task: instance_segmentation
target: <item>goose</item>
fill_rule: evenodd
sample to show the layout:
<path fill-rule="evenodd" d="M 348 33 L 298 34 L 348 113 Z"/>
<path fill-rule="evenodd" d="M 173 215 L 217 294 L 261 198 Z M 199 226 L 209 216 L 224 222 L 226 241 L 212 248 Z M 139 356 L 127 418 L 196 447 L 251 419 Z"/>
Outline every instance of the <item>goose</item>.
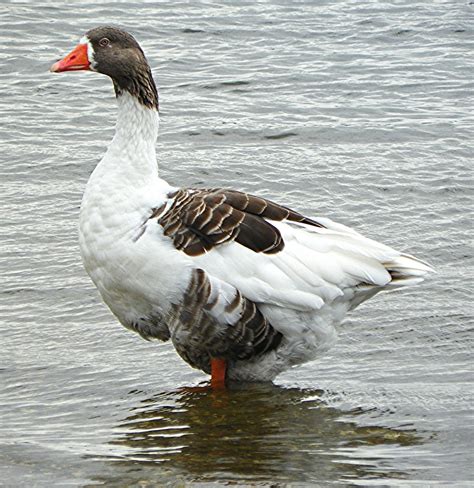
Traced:
<path fill-rule="evenodd" d="M 101 26 L 89 30 L 70 53 L 50 67 L 51 72 L 91 71 L 107 75 L 112 79 L 118 106 L 115 134 L 104 156 L 92 173 L 84 191 L 79 218 L 79 243 L 83 264 L 105 303 L 122 325 L 148 340 L 171 341 L 179 356 L 191 366 L 211 375 L 211 387 L 224 388 L 227 381 L 273 381 L 277 375 L 291 367 L 313 360 L 328 350 L 337 338 L 337 326 L 349 311 L 382 290 L 392 290 L 420 283 L 433 268 L 421 260 L 365 237 L 350 228 L 323 217 L 308 217 L 287 207 L 261 197 L 232 189 L 212 188 L 184 188 L 173 186 L 159 177 L 155 146 L 159 127 L 158 94 L 151 70 L 143 51 L 132 35 L 115 27 Z"/>

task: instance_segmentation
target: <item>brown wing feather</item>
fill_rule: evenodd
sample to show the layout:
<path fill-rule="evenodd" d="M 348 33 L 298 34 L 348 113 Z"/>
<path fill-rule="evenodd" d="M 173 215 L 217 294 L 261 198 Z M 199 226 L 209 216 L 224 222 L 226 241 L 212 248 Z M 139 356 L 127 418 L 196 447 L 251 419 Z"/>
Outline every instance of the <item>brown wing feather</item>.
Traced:
<path fill-rule="evenodd" d="M 171 238 L 176 248 L 191 256 L 196 256 L 204 253 L 216 246 L 231 241 L 235 241 L 255 252 L 261 252 L 269 254 L 281 251 L 284 247 L 284 242 L 278 229 L 267 220 L 281 221 L 286 220 L 307 224 L 318 227 L 324 226 L 298 213 L 263 198 L 232 190 L 212 189 L 181 189 L 168 196 L 173 199 L 173 203 L 167 212 L 161 216 L 154 211 L 151 218 L 158 216 L 158 223 L 163 227 L 164 235 Z"/>

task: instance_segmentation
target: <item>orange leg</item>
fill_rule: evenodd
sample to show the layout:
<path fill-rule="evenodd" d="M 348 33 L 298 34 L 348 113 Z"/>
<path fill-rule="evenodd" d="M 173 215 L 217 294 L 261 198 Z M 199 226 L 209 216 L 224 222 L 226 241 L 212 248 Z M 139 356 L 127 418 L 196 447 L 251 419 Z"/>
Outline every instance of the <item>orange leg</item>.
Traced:
<path fill-rule="evenodd" d="M 217 358 L 211 358 L 211 387 L 214 389 L 225 388 L 226 370 L 226 360 Z"/>

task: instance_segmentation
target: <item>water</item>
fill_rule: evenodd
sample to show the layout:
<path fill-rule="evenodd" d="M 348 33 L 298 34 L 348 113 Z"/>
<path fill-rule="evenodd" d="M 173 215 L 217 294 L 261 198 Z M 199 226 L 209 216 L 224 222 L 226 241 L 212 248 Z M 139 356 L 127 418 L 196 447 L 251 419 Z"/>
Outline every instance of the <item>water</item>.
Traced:
<path fill-rule="evenodd" d="M 237 486 L 329 486 L 468 486 L 473 479 L 472 436 L 472 246 L 468 236 L 473 224 L 472 180 L 473 6 L 463 1 L 377 2 L 359 1 L 345 2 L 131 2 L 11 2 L 0 5 L 2 51 L 0 55 L 1 97 L 1 303 L 0 481 L 5 486 L 217 486 L 231 482 Z M 439 273 L 421 287 L 377 297 L 362 306 L 341 326 L 339 342 L 324 358 L 281 375 L 273 385 L 235 386 L 226 392 L 212 393 L 194 388 L 207 378 L 180 361 L 169 344 L 147 343 L 119 326 L 100 300 L 80 264 L 76 234 L 79 201 L 89 175 L 112 136 L 116 108 L 109 80 L 91 73 L 49 74 L 48 66 L 71 49 L 87 29 L 106 22 L 122 26 L 134 33 L 145 49 L 160 87 L 162 123 L 158 149 L 161 174 L 175 184 L 235 187 L 267 196 L 312 215 L 325 215 L 431 262 Z"/>

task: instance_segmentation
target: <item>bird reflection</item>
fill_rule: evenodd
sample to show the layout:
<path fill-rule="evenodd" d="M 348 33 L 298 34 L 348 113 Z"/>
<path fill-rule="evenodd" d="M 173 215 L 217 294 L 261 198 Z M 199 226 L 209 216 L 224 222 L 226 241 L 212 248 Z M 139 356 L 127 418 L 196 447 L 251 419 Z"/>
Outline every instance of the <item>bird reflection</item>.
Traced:
<path fill-rule="evenodd" d="M 405 477 L 405 473 L 387 468 L 387 462 L 377 463 L 377 458 L 384 459 L 383 448 L 421 444 L 424 439 L 414 431 L 393 429 L 384 427 L 364 427 L 357 424 L 356 417 L 360 412 L 346 413 L 325 405 L 321 399 L 323 392 L 316 390 L 304 390 L 259 384 L 261 385 L 237 385 L 221 391 L 213 391 L 206 388 L 183 389 L 172 392 L 161 393 L 140 402 L 119 426 L 119 437 L 112 442 L 128 449 L 120 462 L 146 463 L 149 469 L 151 464 L 189 479 L 203 481 L 216 481 L 226 479 L 258 481 L 313 481 L 370 478 L 383 479 Z"/>

